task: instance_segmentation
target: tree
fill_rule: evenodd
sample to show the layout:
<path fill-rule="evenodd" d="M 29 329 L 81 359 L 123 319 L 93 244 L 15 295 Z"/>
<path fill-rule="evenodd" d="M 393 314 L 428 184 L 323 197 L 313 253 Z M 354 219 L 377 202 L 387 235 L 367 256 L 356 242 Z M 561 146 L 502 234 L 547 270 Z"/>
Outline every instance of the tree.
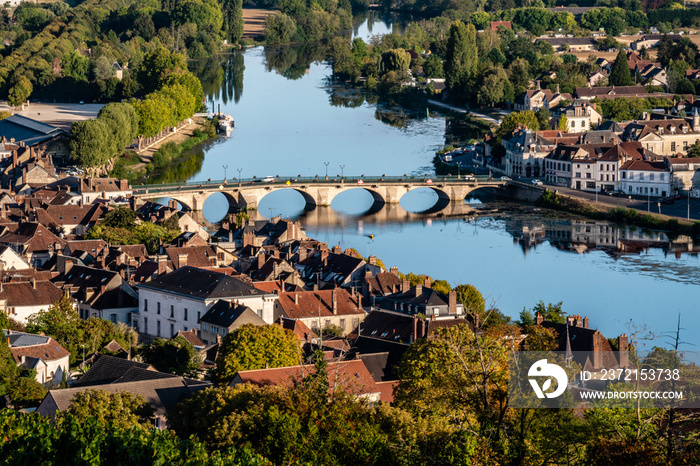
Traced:
<path fill-rule="evenodd" d="M 403 75 L 409 69 L 411 58 L 409 53 L 403 49 L 392 49 L 380 55 L 378 67 L 379 73 L 382 74 L 392 71 L 396 71 Z"/>
<path fill-rule="evenodd" d="M 617 86 L 628 86 L 633 84 L 630 70 L 628 63 L 626 54 L 624 50 L 620 50 L 613 65 L 609 78 L 609 84 Z"/>
<path fill-rule="evenodd" d="M 134 395 L 128 392 L 112 393 L 97 389 L 88 389 L 73 396 L 70 407 L 65 411 L 65 415 L 71 415 L 81 419 L 93 418 L 105 427 L 109 424 L 125 429 L 135 426 L 148 428 L 153 424 L 154 410 L 148 402 L 140 395 Z"/>
<path fill-rule="evenodd" d="M 562 302 L 554 304 L 550 303 L 546 304 L 541 299 L 530 311 L 524 308 L 520 315 L 520 325 L 532 325 L 534 322 L 534 317 L 538 313 L 542 315 L 545 321 L 549 321 L 559 323 L 565 323 L 566 321 L 562 307 Z"/>
<path fill-rule="evenodd" d="M 505 91 L 505 85 L 508 81 L 508 77 L 504 69 L 499 66 L 488 73 L 484 76 L 482 85 L 481 85 L 477 94 L 477 102 L 484 107 L 494 107 L 495 105 L 504 101 Z"/>
<path fill-rule="evenodd" d="M 536 112 L 537 120 L 538 118 L 539 128 L 550 128 L 550 121 L 552 117 L 552 112 L 547 108 L 543 107 Z"/>
<path fill-rule="evenodd" d="M 696 158 L 700 157 L 700 141 L 696 140 L 688 149 L 687 154 L 686 156 L 692 158 Z"/>
<path fill-rule="evenodd" d="M 92 70 L 94 77 L 98 80 L 107 80 L 114 75 L 114 70 L 112 64 L 108 58 L 104 56 L 99 56 L 95 61 L 93 65 Z"/>
<path fill-rule="evenodd" d="M 37 313 L 33 314 L 28 318 L 27 329 L 28 333 L 38 333 L 43 332 L 47 335 L 52 337 L 60 344 L 71 353 L 71 362 L 75 361 L 79 346 L 82 342 L 82 334 L 79 324 L 80 318 L 73 301 L 66 292 L 59 300 L 55 302 L 46 310 L 42 310 Z"/>
<path fill-rule="evenodd" d="M 465 284 L 463 285 L 458 285 L 455 289 L 458 302 L 463 304 L 465 312 L 472 314 L 480 318 L 485 314 L 485 300 L 479 291 L 472 285 Z"/>
<path fill-rule="evenodd" d="M 8 104 L 14 107 L 19 106 L 27 101 L 33 90 L 33 86 L 30 80 L 25 76 L 20 76 L 16 81 L 14 85 L 9 89 L 8 98 Z"/>
<path fill-rule="evenodd" d="M 513 112 L 504 117 L 497 132 L 500 137 L 510 133 L 515 130 L 518 125 L 524 126 L 534 131 L 539 130 L 539 122 L 536 114 L 532 111 L 522 111 L 518 112 Z"/>
<path fill-rule="evenodd" d="M 202 362 L 202 358 L 197 350 L 186 340 L 179 335 L 177 338 L 167 340 L 158 338 L 149 345 L 145 346 L 139 351 L 144 361 L 152 365 L 161 372 L 167 372 L 182 376 L 195 377 Z"/>
<path fill-rule="evenodd" d="M 558 121 L 557 126 L 557 130 L 562 131 L 568 131 L 568 119 L 566 115 L 561 115 Z"/>
<path fill-rule="evenodd" d="M 98 120 L 85 120 L 72 123 L 69 141 L 69 146 L 73 159 L 82 166 L 90 168 L 99 166 L 106 162 L 109 157 L 112 148 L 110 131 L 102 121 Z"/>
<path fill-rule="evenodd" d="M 300 349 L 299 344 L 294 334 L 277 325 L 263 326 L 255 326 L 250 323 L 237 329 L 225 336 L 221 345 L 214 374 L 215 380 L 222 384 L 230 382 L 238 371 L 289 366 L 298 364 Z"/>
<path fill-rule="evenodd" d="M 460 21 L 455 21 L 450 28 L 447 44 L 445 68 L 446 74 L 446 84 L 449 89 L 458 95 L 464 97 L 468 91 L 468 83 L 475 74 L 478 59 L 477 55 L 476 34 L 476 30 L 472 24 L 466 25 Z"/>

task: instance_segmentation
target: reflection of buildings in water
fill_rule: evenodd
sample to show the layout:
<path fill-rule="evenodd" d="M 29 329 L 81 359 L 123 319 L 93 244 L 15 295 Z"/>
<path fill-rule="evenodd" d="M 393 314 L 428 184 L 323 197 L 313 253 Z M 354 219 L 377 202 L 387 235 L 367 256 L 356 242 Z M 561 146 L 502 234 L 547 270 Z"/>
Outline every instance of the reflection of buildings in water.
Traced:
<path fill-rule="evenodd" d="M 671 253 L 678 257 L 684 254 L 697 254 L 700 250 L 700 244 L 696 244 L 691 237 L 681 235 L 676 238 L 670 239 L 665 232 L 644 230 L 638 228 L 620 227 L 603 221 L 585 220 L 561 220 L 543 221 L 516 219 L 507 219 L 505 227 L 506 231 L 513 237 L 514 243 L 520 244 L 525 254 L 537 245 L 547 241 L 557 249 L 579 253 L 586 253 L 592 250 L 601 250 L 616 258 L 625 254 L 639 254 L 653 248 L 662 249 L 666 254 Z"/>

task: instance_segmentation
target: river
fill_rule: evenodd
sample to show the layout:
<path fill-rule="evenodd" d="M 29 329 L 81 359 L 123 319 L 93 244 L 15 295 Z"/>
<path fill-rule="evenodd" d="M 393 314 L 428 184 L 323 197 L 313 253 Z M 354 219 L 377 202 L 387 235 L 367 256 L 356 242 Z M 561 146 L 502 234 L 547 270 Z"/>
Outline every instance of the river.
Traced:
<path fill-rule="evenodd" d="M 360 189 L 339 195 L 331 205 L 341 220 L 325 225 L 306 225 L 308 236 L 380 257 L 387 266 L 398 266 L 401 271 L 421 273 L 456 284 L 469 282 L 478 288 L 490 304 L 515 319 L 524 307 L 532 307 L 537 301 L 562 302 L 565 312 L 589 317 L 591 325 L 610 337 L 647 325 L 658 337 L 654 343 L 640 343 L 642 347 L 669 343 L 660 334 L 675 330 L 677 317 L 681 314 L 682 340 L 697 343 L 700 325 L 695 299 L 700 291 L 700 261 L 695 253 L 672 253 L 679 247 L 663 235 L 616 228 L 602 221 L 595 224 L 573 219 L 558 219 L 548 212 L 490 201 L 482 205 L 478 199 L 467 200 L 477 206 L 505 208 L 507 212 L 501 216 L 467 219 L 426 218 L 421 221 L 378 223 L 361 215 L 371 206 L 371 196 Z M 419 109 L 407 110 L 385 105 L 362 93 L 331 82 L 323 46 L 303 46 L 250 49 L 195 66 L 210 101 L 235 118 L 236 124 L 232 137 L 207 145 L 187 173 L 180 170 L 175 177 L 199 180 L 259 176 L 336 175 L 431 173 L 433 153 L 444 146 L 480 136 L 451 117 Z M 258 215 L 299 217 L 303 212 L 303 199 L 291 190 L 272 193 L 259 204 Z M 394 23 L 373 15 L 373 21 L 359 21 L 352 34 L 369 40 L 372 34 L 389 32 Z M 400 204 L 408 210 L 421 211 L 433 204 L 437 196 L 426 189 L 406 195 Z M 224 216 L 228 207 L 223 196 L 213 196 L 204 206 L 205 217 L 214 223 Z"/>

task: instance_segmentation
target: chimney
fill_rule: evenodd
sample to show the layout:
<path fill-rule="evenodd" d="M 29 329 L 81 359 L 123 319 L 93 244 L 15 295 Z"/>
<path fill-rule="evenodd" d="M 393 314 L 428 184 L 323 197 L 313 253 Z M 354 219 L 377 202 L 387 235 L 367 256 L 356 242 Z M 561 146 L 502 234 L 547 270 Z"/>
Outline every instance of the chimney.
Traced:
<path fill-rule="evenodd" d="M 341 249 L 340 242 L 337 246 L 333 246 L 332 249 L 332 253 L 336 254 L 340 254 L 341 253 Z"/>
<path fill-rule="evenodd" d="M 417 297 L 421 295 L 423 291 L 422 288 L 424 287 L 421 285 L 416 285 L 415 288 L 415 296 Z"/>
<path fill-rule="evenodd" d="M 278 249 L 274 249 L 272 253 L 272 257 L 276 259 L 279 259 L 280 257 L 280 253 Z"/>
<path fill-rule="evenodd" d="M 410 343 L 412 343 L 419 338 L 418 335 L 418 319 L 417 315 L 413 315 L 413 330 Z"/>
<path fill-rule="evenodd" d="M 541 84 L 540 80 L 536 80 L 535 83 L 536 81 L 536 88 L 537 90 L 541 90 Z"/>
<path fill-rule="evenodd" d="M 583 318 L 583 328 L 588 329 L 589 327 L 589 320 L 587 316 Z"/>
<path fill-rule="evenodd" d="M 619 365 L 625 367 L 629 366 L 629 341 L 628 337 L 625 332 L 624 334 L 620 336 L 618 341 L 619 351 Z"/>
<path fill-rule="evenodd" d="M 451 290 L 448 294 L 448 313 L 451 314 L 456 314 L 457 312 L 457 301 L 456 292 L 455 290 Z"/>
<path fill-rule="evenodd" d="M 305 261 L 307 256 L 307 251 L 305 247 L 300 246 L 298 250 L 298 261 L 301 262 Z"/>
<path fill-rule="evenodd" d="M 12 164 L 13 168 L 16 168 L 18 164 L 17 150 L 13 150 L 12 153 Z"/>
<path fill-rule="evenodd" d="M 36 289 L 36 279 L 32 278 L 31 277 L 30 283 L 31 281 L 32 289 Z"/>
<path fill-rule="evenodd" d="M 567 324 L 570 326 L 575 326 L 575 320 L 574 316 L 567 316 Z"/>
<path fill-rule="evenodd" d="M 178 254 L 178 268 L 187 266 L 188 259 L 188 255 L 186 254 Z"/>
<path fill-rule="evenodd" d="M 258 256 L 257 259 L 258 267 L 257 265 L 258 270 L 262 269 L 263 266 L 265 262 L 265 256 L 264 252 L 261 251 Z"/>
<path fill-rule="evenodd" d="M 100 294 L 104 294 L 106 291 L 106 285 L 102 284 L 104 285 L 101 285 L 100 290 Z"/>
<path fill-rule="evenodd" d="M 560 94 L 560 84 L 557 83 L 556 86 L 556 94 Z"/>
<path fill-rule="evenodd" d="M 369 256 L 369 264 L 373 266 L 376 266 L 377 261 L 377 257 L 372 255 L 373 256 Z"/>
<path fill-rule="evenodd" d="M 427 288 L 430 288 L 431 286 L 431 280 L 430 278 L 426 278 L 424 281 L 423 286 Z"/>
<path fill-rule="evenodd" d="M 409 281 L 404 279 L 402 282 L 401 288 L 401 292 L 406 292 L 410 289 L 410 285 Z"/>
<path fill-rule="evenodd" d="M 373 272 L 371 270 L 367 269 L 365 271 L 365 278 L 371 278 L 373 276 Z"/>
<path fill-rule="evenodd" d="M 580 315 L 577 315 L 576 322 L 576 326 L 580 328 L 583 328 L 583 323 Z"/>
<path fill-rule="evenodd" d="M 294 295 L 294 299 L 295 305 L 298 305 L 299 303 L 298 295 L 295 291 Z"/>
<path fill-rule="evenodd" d="M 217 344 L 221 344 L 221 337 L 218 333 L 216 336 L 216 340 Z"/>
<path fill-rule="evenodd" d="M 596 330 L 593 336 L 593 356 L 592 361 L 594 369 L 601 369 L 603 366 L 603 342 L 605 339 L 601 333 Z"/>
<path fill-rule="evenodd" d="M 337 315 L 338 310 L 337 295 L 337 289 L 333 289 L 332 294 L 332 311 L 334 315 Z"/>
<path fill-rule="evenodd" d="M 22 171 L 22 183 L 25 184 L 26 184 L 27 176 L 27 169 L 25 166 Z"/>
<path fill-rule="evenodd" d="M 390 267 L 390 273 L 395 274 L 393 275 L 398 276 L 398 268 L 394 266 L 392 267 Z"/>
<path fill-rule="evenodd" d="M 543 315 L 539 312 L 537 312 L 536 317 L 536 323 L 537 325 L 541 325 L 542 324 L 544 320 Z"/>

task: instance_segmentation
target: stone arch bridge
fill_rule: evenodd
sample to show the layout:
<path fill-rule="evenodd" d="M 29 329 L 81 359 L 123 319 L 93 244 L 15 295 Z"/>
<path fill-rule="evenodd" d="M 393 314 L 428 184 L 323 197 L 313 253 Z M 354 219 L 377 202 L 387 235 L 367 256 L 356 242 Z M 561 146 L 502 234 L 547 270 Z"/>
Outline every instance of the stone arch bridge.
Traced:
<path fill-rule="evenodd" d="M 149 199 L 170 198 L 180 203 L 184 210 L 201 211 L 208 197 L 218 192 L 224 194 L 232 208 L 256 209 L 261 200 L 271 192 L 290 188 L 301 194 L 306 202 L 306 211 L 312 210 L 317 206 L 329 206 L 334 198 L 342 192 L 359 188 L 368 191 L 374 198 L 373 210 L 381 209 L 384 204 L 397 204 L 406 193 L 419 188 L 430 188 L 438 195 L 438 201 L 431 210 L 439 211 L 451 202 L 464 200 L 472 191 L 487 187 L 501 187 L 510 182 L 483 176 L 459 177 L 455 176 L 419 177 L 368 177 L 323 178 L 271 178 L 236 180 L 228 180 L 133 186 L 133 196 L 139 199 Z"/>

